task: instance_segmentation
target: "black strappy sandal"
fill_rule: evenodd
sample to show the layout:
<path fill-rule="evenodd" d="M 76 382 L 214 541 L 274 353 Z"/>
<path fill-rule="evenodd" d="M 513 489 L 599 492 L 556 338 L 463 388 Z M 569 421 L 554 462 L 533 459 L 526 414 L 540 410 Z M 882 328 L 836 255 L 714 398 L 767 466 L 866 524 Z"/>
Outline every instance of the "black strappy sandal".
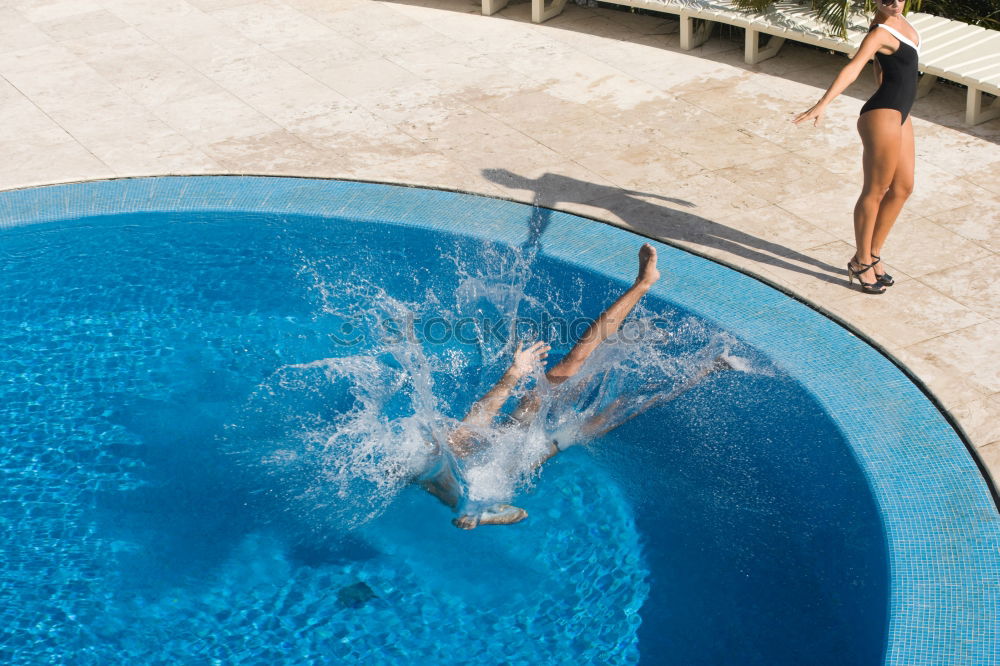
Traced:
<path fill-rule="evenodd" d="M 894 285 L 894 280 L 890 274 L 884 273 L 879 276 L 876 272 L 876 276 L 878 283 L 886 287 Z M 870 265 L 873 266 L 880 262 L 880 257 L 875 255 L 870 255 L 875 261 Z"/>
<path fill-rule="evenodd" d="M 856 278 L 863 293 L 874 294 L 883 294 L 886 288 L 878 281 L 867 283 L 861 279 L 861 275 L 877 263 L 867 264 L 856 263 L 853 260 L 848 263 L 847 268 L 849 284 L 853 284 L 853 280 Z M 852 263 L 861 267 L 856 271 L 852 269 Z"/>

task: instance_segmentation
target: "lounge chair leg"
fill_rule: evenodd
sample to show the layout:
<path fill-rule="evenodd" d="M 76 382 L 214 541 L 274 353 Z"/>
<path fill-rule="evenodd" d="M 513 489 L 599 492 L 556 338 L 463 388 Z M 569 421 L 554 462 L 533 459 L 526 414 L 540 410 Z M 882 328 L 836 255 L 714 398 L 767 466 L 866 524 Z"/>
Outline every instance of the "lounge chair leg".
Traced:
<path fill-rule="evenodd" d="M 919 79 L 916 98 L 921 98 L 925 96 L 933 89 L 938 77 L 924 72 Z"/>
<path fill-rule="evenodd" d="M 545 0 L 532 0 L 532 23 L 541 23 L 560 14 L 563 10 L 566 4 L 567 0 L 554 0 L 547 9 L 545 6 Z"/>
<path fill-rule="evenodd" d="M 983 91 L 969 86 L 967 94 L 966 124 L 971 125 L 975 125 L 995 118 L 1000 117 L 1000 103 L 995 99 L 987 105 L 983 105 Z"/>
<path fill-rule="evenodd" d="M 481 9 L 482 15 L 487 16 L 492 15 L 506 7 L 508 3 L 508 0 L 482 0 Z"/>
<path fill-rule="evenodd" d="M 680 47 L 685 50 L 690 50 L 702 45 L 709 37 L 715 24 L 711 21 L 701 20 L 682 14 L 680 17 Z M 698 23 L 694 23 L 697 19 Z"/>
<path fill-rule="evenodd" d="M 759 37 L 761 32 L 747 28 L 745 32 L 745 60 L 746 64 L 755 65 L 778 54 L 786 39 L 771 35 L 766 42 L 762 47 Z"/>

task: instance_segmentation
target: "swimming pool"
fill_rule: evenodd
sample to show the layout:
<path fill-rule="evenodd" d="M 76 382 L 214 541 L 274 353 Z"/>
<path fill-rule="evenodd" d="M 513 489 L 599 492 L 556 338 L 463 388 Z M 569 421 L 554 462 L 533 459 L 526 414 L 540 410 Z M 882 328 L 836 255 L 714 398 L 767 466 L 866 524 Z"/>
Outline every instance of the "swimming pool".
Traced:
<path fill-rule="evenodd" d="M 672 334 L 671 347 L 680 357 L 724 334 L 757 370 L 712 379 L 591 444 L 560 456 L 516 495 L 531 517 L 520 525 L 463 532 L 449 525 L 449 510 L 415 489 L 340 473 L 326 425 L 372 399 L 386 419 L 366 426 L 399 436 L 390 424 L 434 402 L 436 413 L 455 418 L 501 372 L 507 340 L 494 324 L 520 317 L 524 335 L 598 311 L 634 274 L 636 236 L 573 216 L 456 193 L 304 179 L 198 177 L 105 181 L 0 194 L 4 397 L 2 657 L 11 662 L 210 659 L 284 662 L 601 663 L 989 663 L 996 660 L 1000 523 L 987 489 L 958 437 L 906 377 L 868 346 L 809 309 L 743 275 L 659 244 L 664 277 L 644 303 L 646 319 Z M 376 331 L 387 303 L 420 324 L 417 343 L 404 348 L 421 358 L 386 358 Z M 478 332 L 464 339 L 454 324 L 465 315 Z M 874 374 L 860 379 L 852 369 L 860 356 Z M 374 380 L 402 376 L 403 392 Z"/>

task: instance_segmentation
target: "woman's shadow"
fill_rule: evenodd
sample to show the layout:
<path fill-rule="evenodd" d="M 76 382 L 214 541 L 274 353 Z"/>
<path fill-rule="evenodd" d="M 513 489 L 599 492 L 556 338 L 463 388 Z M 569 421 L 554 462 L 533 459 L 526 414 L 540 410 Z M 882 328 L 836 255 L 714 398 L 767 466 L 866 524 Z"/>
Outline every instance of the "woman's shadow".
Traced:
<path fill-rule="evenodd" d="M 584 204 L 607 210 L 622 220 L 632 229 L 650 237 L 686 244 L 718 249 L 740 257 L 810 276 L 828 283 L 841 283 L 842 269 L 820 260 L 733 228 L 681 210 L 652 203 L 646 199 L 655 199 L 686 207 L 695 207 L 690 202 L 657 194 L 641 192 L 597 184 L 551 173 L 533 179 L 521 176 L 505 169 L 483 169 L 482 173 L 488 180 L 507 188 L 534 192 L 533 204 L 536 208 L 529 222 L 529 237 L 525 244 L 526 249 L 538 250 L 541 237 L 549 223 L 552 210 L 560 204 Z"/>

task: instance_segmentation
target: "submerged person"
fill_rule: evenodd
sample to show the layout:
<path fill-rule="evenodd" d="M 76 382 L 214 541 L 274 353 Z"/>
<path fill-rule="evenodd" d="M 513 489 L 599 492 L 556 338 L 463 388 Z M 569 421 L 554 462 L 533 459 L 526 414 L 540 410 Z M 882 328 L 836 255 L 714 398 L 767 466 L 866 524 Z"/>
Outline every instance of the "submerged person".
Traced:
<path fill-rule="evenodd" d="M 459 461 L 469 458 L 482 443 L 475 431 L 493 426 L 501 408 L 521 382 L 546 360 L 550 346 L 543 342 L 536 342 L 526 347 L 518 343 L 512 363 L 492 389 L 474 403 L 460 426 L 445 437 L 446 454 L 436 456 L 432 465 L 417 481 L 420 486 L 460 514 L 452 522 L 459 528 L 472 529 L 480 525 L 507 525 L 523 521 L 527 516 L 525 509 L 502 503 L 478 506 L 466 497 L 464 476 Z M 656 249 L 645 243 L 640 249 L 638 273 L 634 283 L 588 327 L 587 331 L 564 358 L 544 374 L 549 385 L 558 385 L 575 376 L 594 351 L 620 328 L 624 320 L 659 278 Z M 531 463 L 535 467 L 580 441 L 599 436 L 658 403 L 677 397 L 713 371 L 730 367 L 721 356 L 712 360 L 680 386 L 668 394 L 645 399 L 625 419 L 616 418 L 621 397 L 588 419 L 570 434 L 556 433 L 545 451 Z M 537 386 L 523 397 L 510 417 L 513 427 L 527 427 L 537 414 L 541 404 Z"/>

